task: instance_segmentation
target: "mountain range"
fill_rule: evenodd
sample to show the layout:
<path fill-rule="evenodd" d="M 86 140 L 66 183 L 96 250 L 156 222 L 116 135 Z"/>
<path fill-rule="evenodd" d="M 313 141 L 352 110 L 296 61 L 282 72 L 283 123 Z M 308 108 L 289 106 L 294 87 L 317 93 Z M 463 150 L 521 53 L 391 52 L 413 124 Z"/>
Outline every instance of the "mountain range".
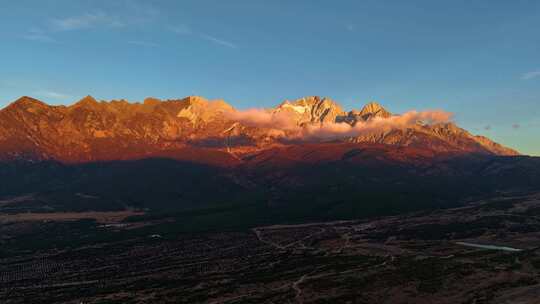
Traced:
<path fill-rule="evenodd" d="M 88 96 L 69 106 L 52 106 L 33 98 L 23 96 L 0 111 L 0 158 L 6 160 L 22 159 L 35 160 L 55 160 L 68 163 L 114 160 L 139 159 L 155 156 L 166 155 L 179 159 L 193 160 L 187 150 L 209 150 L 227 154 L 231 161 L 221 165 L 230 165 L 243 162 L 255 154 L 268 149 L 311 143 L 364 143 L 416 148 L 439 154 L 455 154 L 472 153 L 490 155 L 519 155 L 517 151 L 498 144 L 485 137 L 472 135 L 452 122 L 445 112 L 408 112 L 401 115 L 394 115 L 373 101 L 358 110 L 344 111 L 340 105 L 328 98 L 308 97 L 292 101 L 285 101 L 275 108 L 267 109 L 237 110 L 223 100 L 207 100 L 201 97 L 192 96 L 183 99 L 162 101 L 154 98 L 146 98 L 143 103 L 130 103 L 124 100 L 100 101 Z M 203 161 L 214 163 L 214 159 L 207 159 Z"/>
<path fill-rule="evenodd" d="M 134 208 L 158 212 L 183 212 L 187 210 L 217 210 L 221 221 L 229 223 L 231 216 L 240 220 L 251 219 L 268 223 L 305 219 L 324 220 L 390 214 L 406 211 L 459 205 L 472 198 L 540 190 L 540 158 L 526 156 L 481 136 L 473 135 L 455 124 L 450 113 L 442 111 L 410 111 L 396 115 L 373 102 L 355 110 L 347 111 L 329 98 L 309 97 L 283 102 L 274 108 L 239 110 L 221 100 L 209 100 L 199 97 L 163 101 L 149 97 L 141 103 L 130 103 L 124 100 L 98 101 L 88 96 L 73 105 L 51 106 L 30 97 L 22 97 L 0 111 L 0 212 L 110 210 Z"/>

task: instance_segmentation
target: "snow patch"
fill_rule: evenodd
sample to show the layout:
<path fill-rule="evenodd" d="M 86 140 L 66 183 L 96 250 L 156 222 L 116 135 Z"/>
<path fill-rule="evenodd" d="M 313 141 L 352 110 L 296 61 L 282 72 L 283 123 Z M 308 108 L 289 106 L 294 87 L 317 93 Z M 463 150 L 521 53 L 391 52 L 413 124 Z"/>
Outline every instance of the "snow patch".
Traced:
<path fill-rule="evenodd" d="M 282 108 L 290 108 L 294 110 L 296 112 L 301 113 L 299 114 L 304 114 L 307 110 L 308 109 L 304 106 L 297 106 L 289 104 L 283 104 Z"/>

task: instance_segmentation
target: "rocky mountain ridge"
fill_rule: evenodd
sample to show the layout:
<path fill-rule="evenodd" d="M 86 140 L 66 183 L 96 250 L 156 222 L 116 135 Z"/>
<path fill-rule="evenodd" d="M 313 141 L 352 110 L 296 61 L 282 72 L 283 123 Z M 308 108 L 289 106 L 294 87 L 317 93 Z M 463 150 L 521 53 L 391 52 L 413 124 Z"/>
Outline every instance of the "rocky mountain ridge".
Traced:
<path fill-rule="evenodd" d="M 0 111 L 0 158 L 40 160 L 51 159 L 67 162 L 76 162 L 144 158 L 162 153 L 196 148 L 228 152 L 239 160 L 247 155 L 273 147 L 310 142 L 331 142 L 371 143 L 427 149 L 439 153 L 475 153 L 493 155 L 518 155 L 516 151 L 502 146 L 482 136 L 475 136 L 451 122 L 439 122 L 427 124 L 420 121 L 412 125 L 384 127 L 371 127 L 365 131 L 357 127 L 365 125 L 371 126 L 399 119 L 401 115 L 394 115 L 373 101 L 359 110 L 344 111 L 339 104 L 330 99 L 313 96 L 291 101 L 285 101 L 275 108 L 263 110 L 256 118 L 270 119 L 270 123 L 260 125 L 256 119 L 251 124 L 235 118 L 234 113 L 243 113 L 222 100 L 209 100 L 194 95 L 183 99 L 162 101 L 154 98 L 146 98 L 143 103 L 130 103 L 124 100 L 98 101 L 90 95 L 73 104 L 68 106 L 52 106 L 31 97 L 22 97 Z M 362 130 L 353 134 L 345 133 L 331 139 L 293 136 L 306 129 L 316 130 L 327 126 Z M 292 126 L 286 129 L 272 125 L 276 116 Z"/>

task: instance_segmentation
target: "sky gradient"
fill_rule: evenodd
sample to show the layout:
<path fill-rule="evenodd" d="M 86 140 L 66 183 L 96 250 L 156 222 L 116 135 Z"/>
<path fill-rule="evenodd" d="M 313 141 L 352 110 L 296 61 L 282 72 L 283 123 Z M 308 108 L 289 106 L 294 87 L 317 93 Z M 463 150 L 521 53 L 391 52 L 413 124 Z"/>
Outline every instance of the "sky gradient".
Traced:
<path fill-rule="evenodd" d="M 331 97 L 347 109 L 358 108 L 370 100 L 376 100 L 395 114 L 409 110 L 441 109 L 453 112 L 458 124 L 475 134 L 482 134 L 527 154 L 540 155 L 540 1 L 407 1 L 229 0 L 140 1 L 134 0 L 104 1 L 37 1 L 19 0 L 0 3 L 0 107 L 4 106 L 23 95 L 32 96 L 52 104 L 70 104 L 88 94 L 104 100 L 125 98 L 131 101 L 140 101 L 149 96 L 165 99 L 195 95 L 224 99 L 237 108 L 274 106 L 283 100 L 315 95 Z"/>

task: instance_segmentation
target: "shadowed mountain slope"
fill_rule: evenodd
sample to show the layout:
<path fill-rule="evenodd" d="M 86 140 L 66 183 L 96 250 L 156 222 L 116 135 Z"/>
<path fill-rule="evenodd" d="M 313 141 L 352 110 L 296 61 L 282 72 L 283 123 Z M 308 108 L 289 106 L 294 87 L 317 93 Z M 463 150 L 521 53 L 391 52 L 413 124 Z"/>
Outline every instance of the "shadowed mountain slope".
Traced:
<path fill-rule="evenodd" d="M 439 112 L 411 112 L 395 115 L 373 102 L 359 110 L 345 111 L 335 102 L 327 98 L 310 97 L 284 102 L 274 109 L 238 111 L 222 100 L 212 101 L 199 97 L 162 101 L 148 97 L 143 103 L 129 103 L 124 100 L 98 101 L 88 96 L 71 106 L 51 106 L 30 97 L 23 97 L 0 111 L 0 210 L 6 212 L 70 210 L 115 210 L 129 208 L 142 208 L 156 212 L 200 209 L 228 206 L 254 206 L 281 210 L 292 218 L 338 218 L 393 213 L 409 210 L 456 205 L 469 197 L 490 195 L 501 192 L 525 192 L 540 189 L 540 164 L 537 158 L 517 156 L 517 152 L 460 128 Z"/>

